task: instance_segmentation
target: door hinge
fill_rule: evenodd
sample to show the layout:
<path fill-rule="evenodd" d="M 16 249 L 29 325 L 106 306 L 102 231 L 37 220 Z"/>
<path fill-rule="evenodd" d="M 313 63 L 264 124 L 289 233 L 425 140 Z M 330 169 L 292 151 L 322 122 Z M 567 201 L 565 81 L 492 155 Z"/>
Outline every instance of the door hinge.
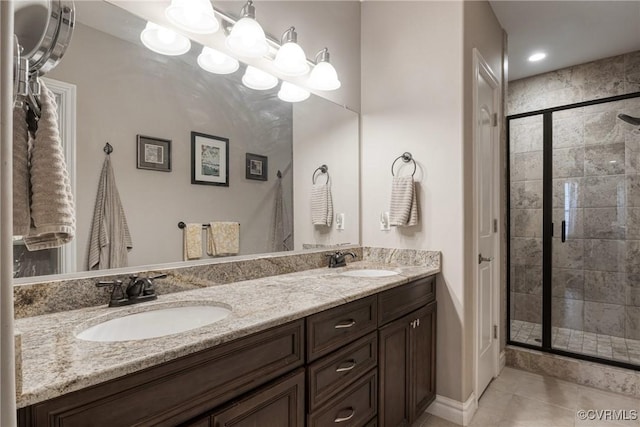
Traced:
<path fill-rule="evenodd" d="M 494 128 L 495 127 L 498 125 L 498 117 L 497 113 L 493 113 L 491 117 L 491 124 Z"/>
<path fill-rule="evenodd" d="M 498 335 L 498 329 L 497 325 L 494 325 L 493 328 L 493 338 L 496 339 L 498 338 L 497 333 Z"/>
<path fill-rule="evenodd" d="M 493 221 L 493 229 L 494 233 L 497 233 L 498 231 L 498 221 L 499 220 L 495 219 Z"/>

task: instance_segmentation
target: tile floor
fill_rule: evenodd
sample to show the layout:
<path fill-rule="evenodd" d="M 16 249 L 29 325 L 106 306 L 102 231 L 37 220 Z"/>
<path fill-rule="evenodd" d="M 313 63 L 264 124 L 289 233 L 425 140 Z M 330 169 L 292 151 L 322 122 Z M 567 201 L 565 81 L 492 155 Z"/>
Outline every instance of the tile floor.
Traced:
<path fill-rule="evenodd" d="M 563 381 L 553 378 L 506 367 L 498 377 L 489 386 L 479 401 L 479 408 L 470 423 L 470 427 L 640 427 L 640 400 Z M 426 414 L 411 427 L 458 427 L 458 425 L 429 414 Z M 612 410 L 618 412 L 608 416 L 610 420 L 580 420 L 581 409 L 591 416 L 607 413 L 602 410 Z M 615 416 L 628 418 L 613 421 Z"/>
<path fill-rule="evenodd" d="M 606 335 L 591 333 L 573 329 L 552 327 L 552 344 L 554 348 L 626 362 L 640 364 L 640 340 L 628 339 Z M 540 346 L 541 330 L 541 324 L 515 320 L 511 324 L 511 337 L 513 341 Z"/>

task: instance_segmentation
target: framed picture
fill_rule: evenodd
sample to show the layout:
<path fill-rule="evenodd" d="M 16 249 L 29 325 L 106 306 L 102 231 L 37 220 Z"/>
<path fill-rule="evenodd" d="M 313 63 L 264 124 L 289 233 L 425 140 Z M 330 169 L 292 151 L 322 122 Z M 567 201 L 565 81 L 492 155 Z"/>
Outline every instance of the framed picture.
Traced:
<path fill-rule="evenodd" d="M 246 153 L 246 179 L 265 181 L 267 181 L 268 177 L 268 157 L 255 154 Z"/>
<path fill-rule="evenodd" d="M 142 169 L 169 172 L 171 171 L 171 140 L 169 140 L 141 135 L 137 135 L 137 168 Z"/>
<path fill-rule="evenodd" d="M 229 139 L 195 132 L 191 132 L 191 183 L 195 184 L 225 186 L 229 187 Z"/>

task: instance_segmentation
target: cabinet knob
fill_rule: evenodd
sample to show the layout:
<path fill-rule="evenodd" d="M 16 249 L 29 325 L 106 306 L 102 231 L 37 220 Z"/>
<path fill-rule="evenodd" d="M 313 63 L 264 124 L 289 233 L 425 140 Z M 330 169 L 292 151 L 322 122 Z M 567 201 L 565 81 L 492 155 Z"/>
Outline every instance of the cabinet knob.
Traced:
<path fill-rule="evenodd" d="M 352 319 L 349 320 L 341 323 L 336 324 L 334 327 L 336 329 L 344 329 L 353 327 L 356 323 L 356 321 Z"/>
<path fill-rule="evenodd" d="M 346 410 L 349 410 L 351 412 L 348 416 L 342 417 L 337 417 L 334 419 L 334 423 L 339 423 L 343 422 L 348 421 L 353 418 L 355 414 L 355 410 L 351 407 Z"/>
<path fill-rule="evenodd" d="M 346 366 L 342 365 L 337 368 L 336 367 L 336 372 L 343 372 L 350 371 L 355 368 L 357 363 L 356 362 L 355 360 L 351 360 L 346 362 L 347 365 Z"/>

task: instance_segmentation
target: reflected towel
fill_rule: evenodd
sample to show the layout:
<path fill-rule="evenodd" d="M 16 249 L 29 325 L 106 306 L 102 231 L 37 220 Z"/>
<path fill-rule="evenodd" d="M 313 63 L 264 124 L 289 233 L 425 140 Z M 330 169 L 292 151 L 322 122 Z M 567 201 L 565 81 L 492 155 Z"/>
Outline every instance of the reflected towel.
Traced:
<path fill-rule="evenodd" d="M 199 223 L 191 223 L 187 224 L 184 230 L 184 261 L 190 260 L 202 258 L 202 225 Z"/>
<path fill-rule="evenodd" d="M 31 152 L 30 173 L 31 195 L 31 228 L 28 235 L 24 238 L 27 249 L 32 250 L 55 248 L 69 242 L 74 238 L 76 225 L 74 204 L 72 191 L 62 148 L 58 124 L 57 107 L 54 94 L 41 82 L 41 116 L 39 120 Z"/>
<path fill-rule="evenodd" d="M 106 156 L 103 165 L 99 181 L 90 235 L 88 261 L 88 269 L 93 270 L 124 267 L 128 266 L 128 253 L 132 248 L 132 242 L 125 214 L 119 195 L 113 171 L 110 160 L 110 156 Z"/>
<path fill-rule="evenodd" d="M 239 240 L 240 224 L 236 222 L 210 222 L 207 234 L 207 254 L 211 256 L 234 255 L 239 253 Z"/>
<path fill-rule="evenodd" d="M 28 156 L 30 140 L 26 118 L 26 111 L 22 108 L 14 108 L 13 115 L 13 235 L 18 236 L 24 236 L 28 234 L 31 220 L 30 215 L 30 198 Z"/>
<path fill-rule="evenodd" d="M 282 180 L 280 177 L 276 183 L 276 190 L 271 239 L 272 251 L 285 251 L 292 250 L 291 240 L 292 240 L 291 226 L 284 203 L 282 184 Z"/>
<path fill-rule="evenodd" d="M 408 226 L 415 226 L 418 222 L 418 213 L 417 200 L 414 181 L 412 176 L 393 177 L 391 196 L 390 217 L 390 225 L 403 227 Z"/>
<path fill-rule="evenodd" d="M 325 184 L 313 184 L 311 191 L 311 209 L 312 223 L 315 225 L 322 225 L 330 227 L 332 223 L 333 215 L 332 193 L 328 182 Z"/>

